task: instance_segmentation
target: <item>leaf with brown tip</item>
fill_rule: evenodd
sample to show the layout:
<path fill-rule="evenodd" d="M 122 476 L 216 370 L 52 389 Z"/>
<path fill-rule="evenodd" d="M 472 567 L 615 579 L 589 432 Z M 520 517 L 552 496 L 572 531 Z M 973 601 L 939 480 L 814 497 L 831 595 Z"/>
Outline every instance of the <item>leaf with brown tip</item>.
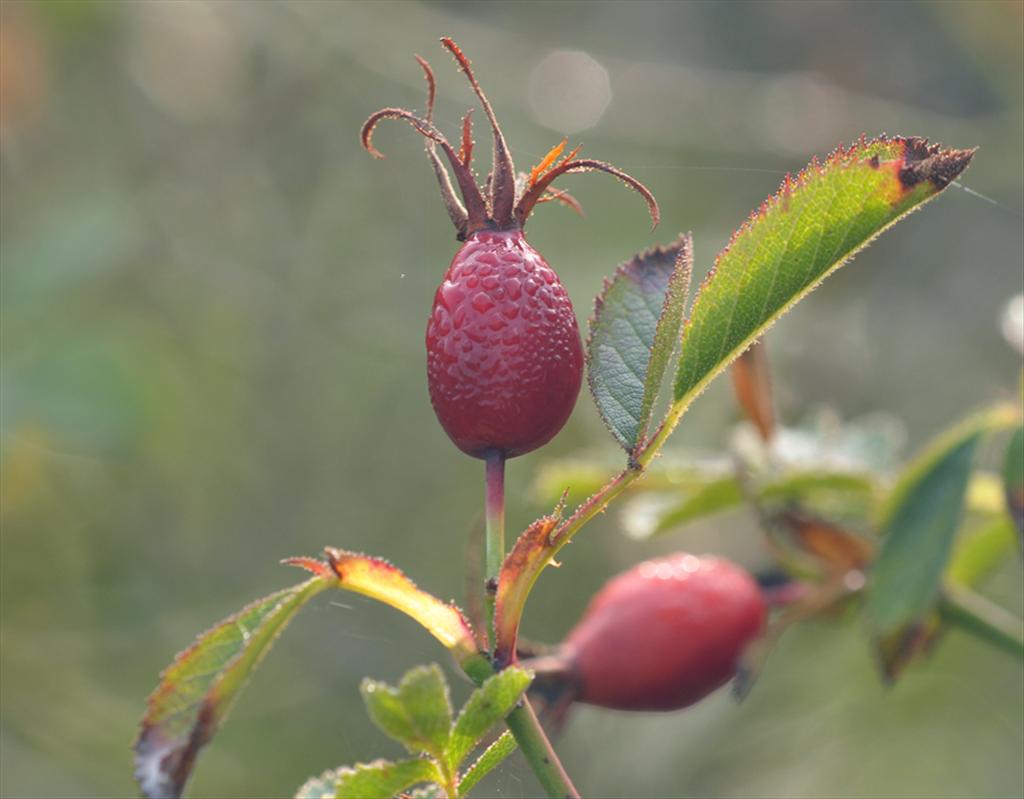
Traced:
<path fill-rule="evenodd" d="M 946 188 L 969 164 L 975 150 L 945 150 L 920 138 L 882 137 L 869 141 L 863 138 L 851 147 L 838 149 L 822 164 L 815 160 L 794 179 L 788 176 L 778 192 L 753 213 L 720 254 L 697 295 L 685 331 L 675 386 L 676 419 L 716 376 L 790 308 L 890 226 Z"/>
<path fill-rule="evenodd" d="M 162 675 L 158 688 L 151 694 L 135 747 L 135 776 L 144 795 L 156 799 L 180 797 L 193 769 L 199 750 L 209 742 L 228 713 L 251 674 L 283 629 L 306 602 L 334 581 L 315 576 L 304 583 L 272 594 L 247 606 L 197 638 L 189 648 L 180 653 Z"/>

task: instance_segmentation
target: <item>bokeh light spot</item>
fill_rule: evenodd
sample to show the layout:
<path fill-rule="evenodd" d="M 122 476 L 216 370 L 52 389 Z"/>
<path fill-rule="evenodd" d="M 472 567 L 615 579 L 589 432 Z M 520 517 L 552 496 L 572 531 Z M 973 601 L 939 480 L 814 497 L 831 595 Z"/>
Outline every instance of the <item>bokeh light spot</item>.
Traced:
<path fill-rule="evenodd" d="M 611 102 L 612 94 L 609 75 L 606 69 L 588 53 L 581 51 L 557 50 L 549 54 L 536 65 L 531 74 L 528 89 L 528 101 L 537 121 L 546 127 L 567 134 L 576 133 L 593 127 L 599 121 Z"/>

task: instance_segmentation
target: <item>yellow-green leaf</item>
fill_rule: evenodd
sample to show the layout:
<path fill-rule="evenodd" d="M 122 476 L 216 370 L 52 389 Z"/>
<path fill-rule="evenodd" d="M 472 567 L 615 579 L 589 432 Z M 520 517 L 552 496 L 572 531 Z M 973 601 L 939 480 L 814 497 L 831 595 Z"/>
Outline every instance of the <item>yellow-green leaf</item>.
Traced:
<path fill-rule="evenodd" d="M 413 753 L 427 753 L 439 759 L 447 746 L 452 722 L 452 712 L 447 684 L 438 665 L 416 667 L 404 675 L 397 688 L 369 678 L 363 680 L 361 687 L 362 696 L 372 719 L 385 733 L 402 743 Z"/>
<path fill-rule="evenodd" d="M 945 580 L 951 584 L 970 587 L 975 586 L 999 566 L 1014 549 L 1015 532 L 1013 523 L 1004 516 L 1000 516 L 981 528 L 965 534 L 956 544 L 945 573 Z"/>
<path fill-rule="evenodd" d="M 512 710 L 532 680 L 532 673 L 516 666 L 511 666 L 485 680 L 481 686 L 475 690 L 463 707 L 453 727 L 446 758 L 450 770 L 455 770 L 483 737 Z"/>
<path fill-rule="evenodd" d="M 426 782 L 435 782 L 441 778 L 434 761 L 427 759 L 412 759 L 394 762 L 381 759 L 367 764 L 358 764 L 353 767 L 342 768 L 337 771 L 333 799 L 392 799 L 413 785 Z"/>
<path fill-rule="evenodd" d="M 327 563 L 311 558 L 292 558 L 285 562 L 318 573 L 331 573 L 338 579 L 337 587 L 367 596 L 387 604 L 409 616 L 419 623 L 449 650 L 462 663 L 476 658 L 478 654 L 471 627 L 459 609 L 418 588 L 413 581 L 395 566 L 382 559 L 329 547 L 325 549 Z"/>
<path fill-rule="evenodd" d="M 460 794 L 464 795 L 468 792 L 517 748 L 516 742 L 510 731 L 506 730 L 501 736 L 485 749 L 472 765 L 462 776 L 459 781 Z"/>

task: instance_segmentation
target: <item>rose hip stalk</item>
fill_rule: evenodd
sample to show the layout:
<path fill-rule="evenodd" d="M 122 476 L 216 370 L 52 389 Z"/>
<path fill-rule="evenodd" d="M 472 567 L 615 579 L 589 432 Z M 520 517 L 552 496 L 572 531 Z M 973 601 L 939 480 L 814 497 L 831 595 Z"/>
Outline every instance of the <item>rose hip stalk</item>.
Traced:
<path fill-rule="evenodd" d="M 557 706 L 576 701 L 623 710 L 669 711 L 692 705 L 734 677 L 739 659 L 747 645 L 762 632 L 767 610 L 758 584 L 745 570 L 722 558 L 681 553 L 642 563 L 610 580 L 592 599 L 582 619 L 569 634 L 557 654 L 523 663 L 537 670 L 541 691 L 555 693 Z"/>
<path fill-rule="evenodd" d="M 362 127 L 361 143 L 374 157 L 384 157 L 372 146 L 371 135 L 381 119 L 405 120 L 427 139 L 426 152 L 435 172 L 446 209 L 462 244 L 436 293 L 426 332 L 428 385 L 432 404 L 443 429 L 461 451 L 486 461 L 486 602 L 492 623 L 497 579 L 504 556 L 504 463 L 507 458 L 533 451 L 555 437 L 570 415 L 581 387 L 584 358 L 574 310 L 558 276 L 524 237 L 523 226 L 537 204 L 556 200 L 578 211 L 580 206 L 572 196 L 551 186 L 559 176 L 574 172 L 601 171 L 612 175 L 643 196 L 656 226 L 660 212 L 652 195 L 638 180 L 603 162 L 576 158 L 579 147 L 562 156 L 566 141 L 553 148 L 529 174 L 516 174 L 509 150 L 494 113 L 464 54 L 450 38 L 441 39 L 471 84 L 493 133 L 493 163 L 482 187 L 472 172 L 472 112 L 464 115 L 458 152 L 432 124 L 436 80 L 428 63 L 417 55 L 429 87 L 424 118 L 402 108 L 385 108 L 373 114 Z M 511 713 L 507 723 L 551 795 L 578 795 L 542 732 L 528 702 Z M 450 167 L 462 198 L 457 197 L 451 176 L 436 151 L 439 146 Z"/>

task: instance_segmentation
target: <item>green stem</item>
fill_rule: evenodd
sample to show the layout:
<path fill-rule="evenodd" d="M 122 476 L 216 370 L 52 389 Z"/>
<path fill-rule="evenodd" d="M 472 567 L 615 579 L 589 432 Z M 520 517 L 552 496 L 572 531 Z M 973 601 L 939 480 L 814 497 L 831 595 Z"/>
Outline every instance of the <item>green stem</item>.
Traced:
<path fill-rule="evenodd" d="M 449 769 L 443 758 L 437 761 L 439 774 L 445 794 L 448 799 L 460 799 L 461 794 L 457 777 L 457 769 Z"/>
<path fill-rule="evenodd" d="M 520 704 L 507 716 L 507 724 L 517 743 L 548 795 L 554 799 L 578 799 L 579 795 L 548 739 L 525 695 Z M 504 475 L 505 455 L 498 451 L 489 451 L 485 457 L 485 517 L 486 521 L 485 544 L 485 594 L 491 642 L 497 641 L 493 623 L 497 582 L 505 555 L 504 532 Z"/>
<path fill-rule="evenodd" d="M 946 621 L 957 626 L 983 640 L 1019 658 L 1024 660 L 1024 622 L 1011 613 L 980 595 L 961 586 L 947 586 L 944 590 L 939 605 L 939 612 Z"/>
<path fill-rule="evenodd" d="M 610 502 L 644 474 L 645 470 L 659 453 L 681 418 L 699 392 L 704 388 L 702 384 L 672 404 L 666 417 L 653 436 L 631 460 L 629 467 L 617 475 L 606 485 L 578 507 L 572 515 L 563 522 L 552 536 L 553 540 L 557 541 L 556 552 L 562 548 L 581 527 L 604 510 Z"/>
<path fill-rule="evenodd" d="M 505 454 L 496 450 L 490 450 L 485 457 L 485 602 L 487 613 L 487 623 L 491 642 L 496 641 L 494 626 L 495 598 L 498 578 L 505 555 L 504 512 L 505 508 L 504 493 L 504 476 Z"/>
<path fill-rule="evenodd" d="M 550 799 L 579 799 L 579 793 L 562 765 L 526 696 L 524 696 L 520 704 L 507 717 L 506 722 L 517 743 Z"/>

